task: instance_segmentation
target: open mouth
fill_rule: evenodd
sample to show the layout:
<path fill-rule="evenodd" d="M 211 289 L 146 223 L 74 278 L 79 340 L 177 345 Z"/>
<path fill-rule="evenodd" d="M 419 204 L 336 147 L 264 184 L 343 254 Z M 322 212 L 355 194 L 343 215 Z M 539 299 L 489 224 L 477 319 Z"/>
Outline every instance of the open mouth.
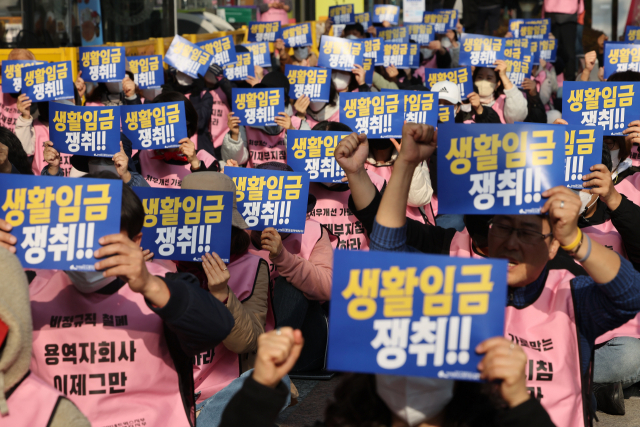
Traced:
<path fill-rule="evenodd" d="M 510 271 L 516 267 L 519 263 L 517 260 L 512 260 L 514 259 L 507 258 L 508 262 L 508 271 Z"/>

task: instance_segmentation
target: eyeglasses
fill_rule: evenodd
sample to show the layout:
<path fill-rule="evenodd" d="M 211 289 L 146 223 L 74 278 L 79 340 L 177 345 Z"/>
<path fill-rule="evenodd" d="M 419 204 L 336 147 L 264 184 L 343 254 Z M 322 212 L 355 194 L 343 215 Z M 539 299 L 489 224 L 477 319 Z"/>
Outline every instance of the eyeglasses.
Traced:
<path fill-rule="evenodd" d="M 514 231 L 517 233 L 517 238 L 523 243 L 533 245 L 553 235 L 552 233 L 545 234 L 532 230 L 520 228 L 515 228 L 504 224 L 496 223 L 490 223 L 489 233 L 497 237 L 504 238 L 509 238 Z"/>

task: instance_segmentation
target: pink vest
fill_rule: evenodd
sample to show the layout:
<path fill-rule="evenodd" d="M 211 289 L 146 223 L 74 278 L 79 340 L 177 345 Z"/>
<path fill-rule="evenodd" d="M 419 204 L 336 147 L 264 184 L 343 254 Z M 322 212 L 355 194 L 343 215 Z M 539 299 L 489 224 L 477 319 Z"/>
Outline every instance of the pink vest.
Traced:
<path fill-rule="evenodd" d="M 310 128 L 312 128 L 316 126 L 319 122 L 317 121 L 307 113 L 306 116 L 306 120 Z M 340 120 L 339 119 L 340 111 L 339 109 L 326 121 L 335 122 L 339 122 Z"/>
<path fill-rule="evenodd" d="M 370 170 L 381 177 L 386 181 L 389 182 L 393 169 L 393 166 L 375 166 L 367 162 L 365 162 L 364 166 L 366 170 Z M 412 207 L 407 205 L 406 214 L 407 217 L 423 223 L 425 223 L 424 217 L 422 215 L 418 207 Z M 426 210 L 430 208 L 426 204 L 423 208 Z"/>
<path fill-rule="evenodd" d="M 226 135 L 229 130 L 227 125 L 227 121 L 230 110 L 229 110 L 227 98 L 223 91 L 219 88 L 209 91 L 213 98 L 213 104 L 210 129 L 211 136 L 214 148 L 217 148 L 221 146 L 225 135 Z"/>
<path fill-rule="evenodd" d="M 438 68 L 437 65 L 437 60 L 435 52 L 434 55 L 429 59 L 422 65 L 421 65 L 416 69 L 414 74 L 418 76 L 422 79 L 423 82 L 426 82 L 425 71 L 426 68 Z"/>
<path fill-rule="evenodd" d="M 572 15 L 573 14 L 581 14 L 584 8 L 583 0 L 544 0 L 544 6 L 543 8 L 545 13 L 559 13 Z"/>
<path fill-rule="evenodd" d="M 506 122 L 504 116 L 504 106 L 506 98 L 506 95 L 502 94 L 496 99 L 494 103 L 490 108 L 492 108 L 498 115 L 501 121 L 501 123 L 505 124 Z"/>
<path fill-rule="evenodd" d="M 628 176 L 621 181 L 615 185 L 616 190 L 620 193 L 625 195 L 629 200 L 636 204 L 640 206 L 640 173 L 635 173 L 635 174 Z"/>
<path fill-rule="evenodd" d="M 311 215 L 334 235 L 339 239 L 338 247 L 342 249 L 363 250 L 368 250 L 369 246 L 369 240 L 365 233 L 365 229 L 348 208 L 348 200 L 351 193 L 350 190 L 342 191 L 332 191 L 318 183 L 311 183 L 309 190 L 317 199 L 316 205 Z M 380 191 L 386 182 L 380 176 L 370 171 L 366 171 L 375 186 L 379 189 Z"/>
<path fill-rule="evenodd" d="M 60 392 L 31 372 L 19 385 L 13 392 L 7 401 L 9 412 L 7 416 L 0 416 L 0 424 L 4 426 L 19 427 L 47 427 L 49 426 L 59 400 L 63 397 Z"/>
<path fill-rule="evenodd" d="M 575 276 L 565 270 L 550 270 L 542 293 L 534 304 L 520 310 L 513 307 L 507 307 L 505 315 L 505 336 L 520 344 L 527 355 L 528 361 L 526 372 L 528 388 L 548 412 L 555 426 L 570 426 L 587 425 L 586 411 L 583 400 L 577 331 L 570 280 Z"/>
<path fill-rule="evenodd" d="M 151 187 L 180 188 L 181 183 L 185 176 L 191 173 L 191 168 L 190 164 L 182 165 L 172 165 L 162 160 L 152 159 L 155 155 L 154 150 L 144 150 L 139 152 L 139 158 L 141 170 L 141 174 Z M 197 151 L 197 158 L 203 161 L 208 168 L 215 160 L 213 156 L 204 150 Z"/>
<path fill-rule="evenodd" d="M 608 248 L 611 249 L 625 258 L 628 258 L 620 235 L 616 228 L 612 224 L 611 220 L 608 220 L 601 224 L 593 226 L 582 228 L 582 231 L 595 241 Z"/>
<path fill-rule="evenodd" d="M 258 129 L 249 126 L 245 126 L 249 156 L 247 167 L 252 168 L 261 164 L 273 161 L 286 163 L 286 156 L 287 152 L 285 140 L 286 130 L 276 135 L 269 135 Z M 301 120 L 297 117 L 291 116 L 292 125 L 299 130 Z"/>
<path fill-rule="evenodd" d="M 268 10 L 263 13 L 261 13 L 259 17 L 259 21 L 265 22 L 269 22 L 278 21 L 283 25 L 287 25 L 289 22 L 288 13 L 282 9 L 269 8 Z M 275 0 L 264 0 L 264 3 L 268 4 L 277 1 Z"/>
<path fill-rule="evenodd" d="M 430 223 L 437 226 L 435 218 L 438 214 L 438 199 L 436 193 L 432 194 L 432 195 L 430 203 L 426 206 L 425 207 L 425 213 Z"/>
<path fill-rule="evenodd" d="M 639 145 L 636 143 L 634 143 L 631 148 L 631 152 L 629 156 L 631 158 L 632 162 L 632 166 L 636 167 L 640 166 L 640 160 Z"/>
<path fill-rule="evenodd" d="M 477 254 L 473 249 L 472 240 L 468 233 L 466 227 L 463 231 L 455 233 L 450 245 L 450 256 L 454 257 L 469 258 L 483 259 L 483 257 Z"/>
<path fill-rule="evenodd" d="M 180 392 L 178 376 L 165 339 L 163 320 L 149 309 L 142 295 L 134 292 L 126 285 L 113 295 L 83 294 L 77 291 L 64 271 L 58 271 L 50 278 L 42 279 L 37 276 L 29 287 L 33 322 L 33 350 L 30 369 L 73 401 L 95 426 L 117 425 L 142 420 L 148 425 L 190 426 Z"/>
<path fill-rule="evenodd" d="M 225 387 L 241 374 L 238 354 L 226 348 L 223 343 L 219 343 L 214 349 L 196 356 L 193 364 L 195 391 L 201 393 L 196 402 L 200 403 L 212 396 Z M 227 265 L 230 275 L 228 286 L 241 303 L 253 294 L 258 271 L 262 261 L 260 257 L 248 253 Z"/>
<path fill-rule="evenodd" d="M 10 94 L 3 94 L 2 103 L 0 113 L 0 125 L 14 132 L 17 120 L 17 119 L 21 114 L 17 108 L 17 99 L 13 98 Z"/>
<path fill-rule="evenodd" d="M 44 159 L 44 145 L 45 141 L 49 141 L 49 131 L 48 126 L 35 119 L 33 122 L 36 140 L 35 145 L 35 149 L 32 164 L 32 170 L 35 175 L 39 176 L 44 168 L 48 164 Z M 60 167 L 63 171 L 65 177 L 68 177 L 72 167 L 70 161 L 71 155 L 62 153 L 60 155 L 61 159 L 60 163 Z"/>
<path fill-rule="evenodd" d="M 153 261 L 146 262 L 146 266 L 149 273 L 155 276 L 165 277 L 167 273 L 176 273 L 177 269 L 176 265 L 173 261 L 158 259 L 151 260 Z"/>

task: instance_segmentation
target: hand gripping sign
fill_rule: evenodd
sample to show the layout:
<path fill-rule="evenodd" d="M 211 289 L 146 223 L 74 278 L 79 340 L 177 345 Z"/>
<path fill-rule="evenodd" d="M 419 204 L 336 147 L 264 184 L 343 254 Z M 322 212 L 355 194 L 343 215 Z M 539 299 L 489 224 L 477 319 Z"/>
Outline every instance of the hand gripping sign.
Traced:
<path fill-rule="evenodd" d="M 328 350 L 328 370 L 428 377 L 458 380 L 480 381 L 477 366 L 483 356 L 475 352 L 476 345 L 489 338 L 503 336 L 507 271 L 507 261 L 498 259 L 468 259 L 445 256 L 392 252 L 368 252 L 337 250 L 334 255 L 334 263 Z"/>
<path fill-rule="evenodd" d="M 336 161 L 334 155 L 335 149 L 341 140 L 350 134 L 349 132 L 336 132 L 301 130 L 291 130 L 287 132 L 287 163 L 296 172 L 307 174 L 311 182 L 327 182 L 340 183 L 345 175 L 345 173 Z"/>
<path fill-rule="evenodd" d="M 155 258 L 179 261 L 201 261 L 202 254 L 216 252 L 224 262 L 229 262 L 233 200 L 232 192 L 139 187 L 133 188 L 141 200 L 145 211 L 145 216 L 141 246 L 153 252 Z"/>
<path fill-rule="evenodd" d="M 42 64 L 22 68 L 22 92 L 27 95 L 32 102 L 43 102 L 74 98 L 74 84 L 72 74 L 71 62 L 68 61 L 54 63 Z"/>
<path fill-rule="evenodd" d="M 50 138 L 53 143 L 53 147 L 60 153 L 97 157 L 111 157 L 120 151 L 120 107 L 86 107 L 69 105 L 57 103 L 50 103 L 49 108 Z"/>
<path fill-rule="evenodd" d="M 98 242 L 99 238 L 120 232 L 122 188 L 123 183 L 119 180 L 84 178 L 72 179 L 49 176 L 45 177 L 22 175 L 19 180 L 8 174 L 1 174 L 0 179 L 0 204 L 3 218 L 13 226 L 11 233 L 17 238 L 16 254 L 25 268 L 64 270 L 94 271 L 94 253 L 100 246 Z"/>
<path fill-rule="evenodd" d="M 125 76 L 125 47 L 79 47 L 79 60 L 80 70 L 85 81 L 98 82 L 120 82 Z"/>
<path fill-rule="evenodd" d="M 147 89 L 160 88 L 164 83 L 164 73 L 162 57 L 161 55 L 152 55 L 148 56 L 127 57 L 127 67 L 134 75 L 134 80 L 137 86 L 141 89 Z"/>
<path fill-rule="evenodd" d="M 136 150 L 162 149 L 179 147 L 181 139 L 188 138 L 184 101 L 165 103 L 152 103 L 140 105 L 124 105 L 120 107 L 121 115 L 122 131 L 132 143 L 132 148 Z"/>
<path fill-rule="evenodd" d="M 541 196 L 544 191 L 558 185 L 565 185 L 564 174 L 565 156 L 564 129 L 557 125 L 525 124 L 502 125 L 480 124 L 472 126 L 445 123 L 438 128 L 438 143 L 444 150 L 438 150 L 438 173 L 439 193 L 439 212 L 461 214 L 538 214 L 545 201 Z"/>
<path fill-rule="evenodd" d="M 242 167 L 229 167 L 225 169 L 225 174 L 232 178 L 236 186 L 237 202 L 237 207 L 249 227 L 249 230 L 262 230 L 273 226 L 278 232 L 297 233 L 304 233 L 307 212 L 309 180 L 306 173 L 240 168 Z"/>

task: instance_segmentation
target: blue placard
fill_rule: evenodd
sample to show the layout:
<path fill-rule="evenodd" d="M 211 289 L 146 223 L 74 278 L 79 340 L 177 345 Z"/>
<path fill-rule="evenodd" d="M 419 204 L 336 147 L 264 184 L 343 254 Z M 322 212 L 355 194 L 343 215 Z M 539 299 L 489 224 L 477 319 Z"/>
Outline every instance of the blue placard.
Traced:
<path fill-rule="evenodd" d="M 331 73 L 330 69 L 315 67 L 307 67 L 285 64 L 285 72 L 290 84 L 289 97 L 292 99 L 298 99 L 304 95 L 308 96 L 311 101 L 329 102 L 330 95 Z"/>
<path fill-rule="evenodd" d="M 627 44 L 609 43 L 605 42 L 604 51 L 604 76 L 606 80 L 613 74 L 617 72 L 632 71 L 638 72 L 640 64 L 640 45 L 632 44 L 633 43 Z"/>
<path fill-rule="evenodd" d="M 519 37 L 538 39 L 548 38 L 550 31 L 550 25 L 547 23 L 526 23 L 519 26 Z"/>
<path fill-rule="evenodd" d="M 33 102 L 42 102 L 74 98 L 74 86 L 71 63 L 70 61 L 61 62 L 46 64 L 48 63 L 22 68 L 22 92 Z"/>
<path fill-rule="evenodd" d="M 165 55 L 164 61 L 169 65 L 181 72 L 188 75 L 193 78 L 197 78 L 200 75 L 204 76 L 211 62 L 211 54 L 176 34 L 168 50 Z"/>
<path fill-rule="evenodd" d="M 235 115 L 240 118 L 240 125 L 257 127 L 264 126 L 276 126 L 274 119 L 280 112 L 284 112 L 284 88 L 279 88 L 275 89 L 271 88 L 252 88 L 246 89 L 232 88 L 232 95 L 233 101 L 232 106 L 232 110 Z"/>
<path fill-rule="evenodd" d="M 178 261 L 202 261 L 202 254 L 214 252 L 225 262 L 229 263 L 233 204 L 233 193 L 225 191 L 211 191 L 144 187 L 132 187 L 141 200 L 145 211 L 145 215 L 141 246 L 154 254 L 154 258 Z"/>
<path fill-rule="evenodd" d="M 160 88 L 164 83 L 164 73 L 162 57 L 161 55 L 153 55 L 149 56 L 145 56 L 127 57 L 127 67 L 134 75 L 134 80 L 137 86 L 141 89 L 145 89 Z"/>
<path fill-rule="evenodd" d="M 543 192 L 555 186 L 565 185 L 563 169 L 565 160 L 564 129 L 556 125 L 536 124 L 477 124 L 473 126 L 445 123 L 438 128 L 438 181 L 439 189 L 438 194 L 439 212 L 453 214 L 538 214 L 545 201 L 542 197 Z"/>
<path fill-rule="evenodd" d="M 79 68 L 85 81 L 98 82 L 121 82 L 125 75 L 125 47 L 79 47 Z"/>
<path fill-rule="evenodd" d="M 420 64 L 420 52 L 419 45 L 416 43 L 409 43 L 409 67 L 413 69 L 419 68 Z"/>
<path fill-rule="evenodd" d="M 377 36 L 385 42 L 400 43 L 409 43 L 409 35 L 407 27 L 396 27 L 394 28 L 388 28 L 381 30 L 377 30 Z"/>
<path fill-rule="evenodd" d="M 633 42 L 640 41 L 640 26 L 627 26 L 625 32 L 625 38 L 624 40 L 628 42 Z"/>
<path fill-rule="evenodd" d="M 2 93 L 20 93 L 22 86 L 22 68 L 37 65 L 45 64 L 47 61 L 23 60 L 4 60 L 2 63 Z"/>
<path fill-rule="evenodd" d="M 435 33 L 441 34 L 446 32 L 450 27 L 450 18 L 449 14 L 445 13 L 438 13 L 426 11 L 423 15 L 422 23 L 432 25 L 434 29 Z"/>
<path fill-rule="evenodd" d="M 509 60 L 507 59 L 522 61 L 526 58 L 531 59 L 532 54 L 531 45 L 528 47 L 518 47 L 515 46 L 511 47 L 505 46 L 504 51 L 505 60 Z M 521 39 L 516 39 L 519 40 Z"/>
<path fill-rule="evenodd" d="M 518 88 L 522 88 L 522 84 L 525 78 L 530 78 L 532 70 L 532 56 L 525 56 L 522 61 L 509 59 L 505 60 L 506 66 L 507 64 L 506 74 L 509 80 Z"/>
<path fill-rule="evenodd" d="M 370 14 L 367 12 L 363 12 L 365 13 L 361 13 L 355 14 L 355 21 L 356 23 L 360 23 L 363 27 L 363 28 L 366 32 L 370 26 L 371 28 L 371 21 Z"/>
<path fill-rule="evenodd" d="M 404 90 L 396 90 L 383 88 L 381 91 L 384 93 L 396 93 L 400 94 L 402 100 L 404 115 L 404 121 L 408 123 L 418 123 L 430 125 L 434 127 L 437 126 L 439 110 L 438 108 L 439 98 L 439 93 L 435 92 Z"/>
<path fill-rule="evenodd" d="M 132 148 L 138 150 L 163 149 L 179 147 L 181 139 L 188 138 L 184 101 L 163 103 L 149 103 L 141 105 L 124 105 L 120 107 L 121 115 L 122 131 L 132 143 Z"/>
<path fill-rule="evenodd" d="M 336 183 L 341 182 L 345 174 L 335 159 L 334 154 L 335 149 L 341 140 L 351 134 L 347 132 L 321 131 L 301 130 L 291 130 L 287 132 L 287 164 L 295 171 L 301 173 L 306 173 L 311 182 L 329 182 Z"/>
<path fill-rule="evenodd" d="M 231 81 L 241 81 L 245 80 L 250 76 L 255 77 L 255 68 L 253 62 L 253 54 L 250 52 L 245 52 L 243 53 L 237 53 L 235 62 L 224 67 L 224 73 L 226 78 Z"/>
<path fill-rule="evenodd" d="M 365 71 L 365 84 L 370 85 L 374 84 L 373 83 L 373 76 L 375 69 L 375 60 L 372 58 L 364 58 L 363 61 L 363 68 Z"/>
<path fill-rule="evenodd" d="M 389 92 L 351 93 L 346 92 L 340 94 L 340 121 L 345 124 L 358 133 L 363 133 L 367 134 L 369 138 L 400 138 L 402 135 L 402 129 L 404 117 L 403 106 L 400 94 Z"/>
<path fill-rule="evenodd" d="M 519 29 L 521 25 L 525 24 L 546 25 L 550 27 L 550 19 L 509 19 L 509 30 L 515 38 L 519 38 L 524 37 L 520 33 Z"/>
<path fill-rule="evenodd" d="M 410 67 L 409 43 L 389 43 L 385 42 L 383 45 L 383 65 L 385 68 L 392 65 L 399 69 L 406 68 Z"/>
<path fill-rule="evenodd" d="M 621 135 L 627 124 L 640 117 L 640 99 L 635 101 L 640 93 L 640 83 L 632 82 L 582 82 L 566 81 L 563 86 L 563 118 L 569 125 L 594 126 L 601 126 L 604 135 Z"/>
<path fill-rule="evenodd" d="M 383 65 L 383 48 L 382 48 L 384 41 L 380 38 L 374 38 L 363 39 L 362 44 L 364 48 L 364 59 L 370 58 L 374 60 L 374 65 Z M 363 67 L 365 65 L 363 62 Z"/>
<path fill-rule="evenodd" d="M 225 169 L 225 174 L 231 177 L 236 185 L 237 205 L 238 210 L 251 230 L 263 230 L 270 227 L 275 228 L 278 232 L 297 233 L 304 233 L 307 212 L 309 181 L 306 173 L 242 168 L 238 167 L 229 167 Z"/>
<path fill-rule="evenodd" d="M 461 98 L 465 99 L 469 93 L 473 92 L 473 86 L 471 68 L 469 67 L 461 67 L 463 68 L 445 69 L 435 69 L 425 68 L 425 80 L 427 87 L 431 88 L 435 84 L 442 81 L 449 81 L 457 85 L 460 91 Z"/>
<path fill-rule="evenodd" d="M 529 40 L 530 42 L 528 47 L 529 47 L 531 54 L 532 58 L 532 62 L 535 66 L 540 64 L 540 56 L 539 45 L 542 40 L 530 39 L 515 39 L 518 40 Z"/>
<path fill-rule="evenodd" d="M 222 67 L 226 65 L 234 63 L 236 60 L 236 53 L 235 44 L 232 36 L 226 36 L 224 37 L 217 38 L 197 43 L 196 45 L 207 52 L 211 55 L 211 63 L 218 65 Z"/>
<path fill-rule="evenodd" d="M 364 52 L 363 43 L 341 38 L 322 35 L 321 39 L 319 59 L 318 60 L 318 66 L 328 68 L 345 71 L 352 71 L 355 64 L 362 65 Z"/>
<path fill-rule="evenodd" d="M 433 25 L 427 24 L 407 24 L 406 27 L 409 35 L 409 39 L 421 45 L 427 45 L 435 39 L 435 31 Z"/>
<path fill-rule="evenodd" d="M 312 38 L 311 23 L 303 23 L 282 28 L 278 37 L 284 41 L 285 47 L 303 47 L 312 45 Z"/>
<path fill-rule="evenodd" d="M 16 254 L 25 269 L 40 269 L 78 271 L 95 271 L 94 265 L 97 261 L 92 254 L 100 248 L 99 239 L 107 235 L 120 233 L 122 186 L 121 180 L 83 178 L 70 180 L 66 177 L 21 175 L 18 180 L 10 174 L 2 174 L 0 178 L 2 217 L 14 227 L 11 232 L 17 239 Z"/>
<path fill-rule="evenodd" d="M 590 167 L 602 163 L 603 135 L 603 130 L 599 127 L 586 128 L 583 126 L 565 125 L 565 162 L 564 175 L 565 185 L 570 188 L 579 189 L 583 189 L 583 183 L 582 176 L 590 173 Z"/>
<path fill-rule="evenodd" d="M 455 122 L 455 105 L 439 105 L 438 123 L 442 123 Z"/>
<path fill-rule="evenodd" d="M 49 103 L 49 135 L 54 147 L 59 153 L 63 153 L 95 157 L 111 157 L 120 151 L 120 106 L 100 107 L 87 107 L 55 103 Z"/>
<path fill-rule="evenodd" d="M 342 5 L 334 6 L 330 6 L 328 10 L 329 16 L 333 24 L 351 24 L 355 23 L 354 4 L 344 4 Z"/>
<path fill-rule="evenodd" d="M 460 42 L 461 45 L 460 50 L 459 65 L 464 66 L 470 66 L 494 68 L 496 60 L 505 60 L 504 52 L 505 44 L 503 38 L 491 37 L 463 33 Z"/>
<path fill-rule="evenodd" d="M 271 61 L 271 57 L 269 49 L 269 42 L 255 42 L 257 43 L 251 43 L 243 44 L 252 54 L 254 68 L 256 66 L 264 67 L 263 68 L 272 66 Z"/>
<path fill-rule="evenodd" d="M 456 380 L 481 381 L 477 366 L 484 356 L 475 352 L 476 345 L 489 338 L 503 336 L 507 285 L 507 261 L 499 259 L 479 259 L 395 252 L 368 252 L 337 250 L 334 254 L 333 279 L 329 325 L 328 370 L 428 377 Z"/>
<path fill-rule="evenodd" d="M 373 23 L 379 23 L 388 22 L 392 25 L 398 25 L 399 21 L 400 8 L 398 6 L 390 5 L 374 5 L 373 18 Z"/>
<path fill-rule="evenodd" d="M 558 45 L 557 39 L 552 38 L 537 40 L 539 56 L 539 58 L 552 63 L 556 61 Z"/>
<path fill-rule="evenodd" d="M 449 29 L 455 30 L 457 26 L 458 22 L 458 11 L 455 9 L 435 9 L 434 12 L 441 14 L 446 14 L 448 15 L 450 20 L 447 27 L 447 31 Z"/>
<path fill-rule="evenodd" d="M 276 40 L 277 36 L 280 31 L 280 25 L 281 25 L 279 21 L 275 21 L 271 22 L 249 22 L 248 42 L 260 42 L 264 41 L 269 42 L 273 42 Z"/>

